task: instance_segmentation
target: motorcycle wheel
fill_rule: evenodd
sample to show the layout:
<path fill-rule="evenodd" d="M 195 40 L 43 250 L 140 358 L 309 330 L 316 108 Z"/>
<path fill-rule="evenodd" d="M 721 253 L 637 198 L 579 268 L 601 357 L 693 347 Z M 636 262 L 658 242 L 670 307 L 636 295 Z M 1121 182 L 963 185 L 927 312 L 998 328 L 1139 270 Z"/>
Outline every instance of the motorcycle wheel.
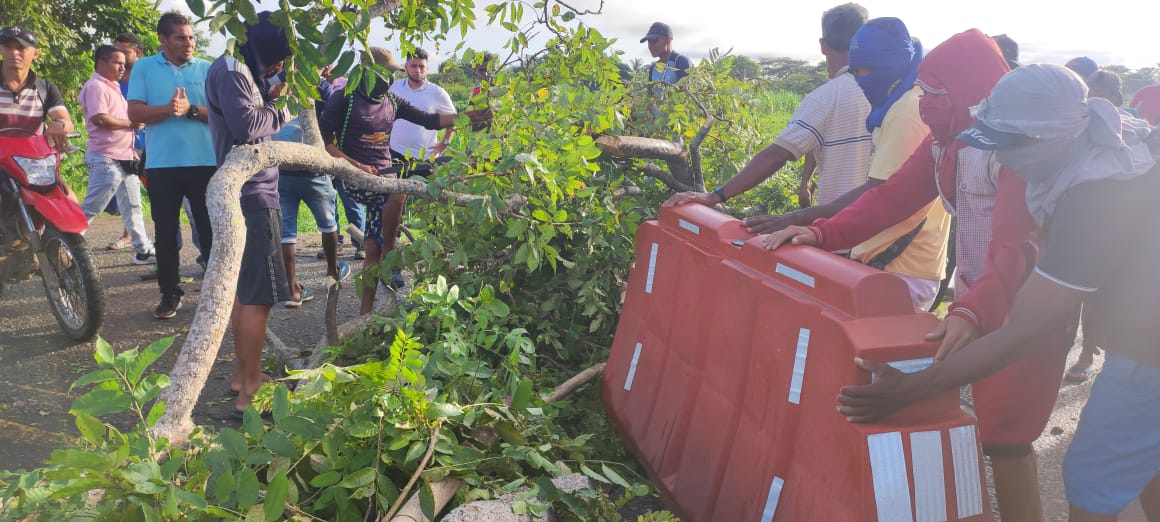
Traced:
<path fill-rule="evenodd" d="M 77 234 L 63 233 L 47 224 L 40 242 L 48 262 L 40 264 L 40 270 L 51 309 L 59 324 L 66 334 L 74 340 L 83 342 L 91 340 L 96 336 L 103 324 L 105 313 L 104 293 L 100 277 L 84 238 Z M 50 274 L 55 275 L 55 280 L 59 282 L 59 288 L 52 288 L 49 281 L 54 279 Z"/>

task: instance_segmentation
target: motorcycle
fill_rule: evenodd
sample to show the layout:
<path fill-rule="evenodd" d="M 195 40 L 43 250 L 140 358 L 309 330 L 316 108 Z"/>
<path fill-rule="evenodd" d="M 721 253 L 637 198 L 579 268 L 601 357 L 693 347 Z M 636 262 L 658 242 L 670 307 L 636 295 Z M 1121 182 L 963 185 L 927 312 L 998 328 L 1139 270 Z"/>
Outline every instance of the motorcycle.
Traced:
<path fill-rule="evenodd" d="M 82 342 L 92 340 L 98 333 L 104 321 L 105 313 L 104 293 L 100 277 L 83 234 L 88 228 L 88 222 L 78 203 L 70 197 L 60 176 L 60 153 L 50 146 L 45 135 L 33 135 L 21 129 L 0 129 L 0 202 L 3 214 L 3 229 L 0 234 L 0 296 L 8 285 L 28 280 L 39 271 L 54 316 L 65 334 L 74 340 Z"/>

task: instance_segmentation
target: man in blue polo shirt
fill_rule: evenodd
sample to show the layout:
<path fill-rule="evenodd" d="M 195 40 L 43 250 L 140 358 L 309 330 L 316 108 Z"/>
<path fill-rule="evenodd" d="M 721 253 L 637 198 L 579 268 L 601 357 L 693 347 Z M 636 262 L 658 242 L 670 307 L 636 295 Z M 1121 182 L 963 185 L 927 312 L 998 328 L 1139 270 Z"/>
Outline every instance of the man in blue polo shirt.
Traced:
<path fill-rule="evenodd" d="M 196 42 L 190 20 L 176 11 L 161 15 L 157 27 L 160 53 L 140 59 L 135 65 L 128 89 L 129 117 L 134 123 L 146 123 L 145 145 L 148 151 L 145 167 L 147 175 L 152 218 L 154 222 L 159 286 L 163 298 L 153 314 L 156 319 L 172 319 L 180 307 L 183 294 L 179 279 L 179 215 L 183 198 L 188 198 L 200 240 L 202 257 L 206 260 L 213 244 L 205 198 L 207 185 L 216 168 L 215 155 L 207 118 L 205 82 L 210 62 L 192 57 Z"/>

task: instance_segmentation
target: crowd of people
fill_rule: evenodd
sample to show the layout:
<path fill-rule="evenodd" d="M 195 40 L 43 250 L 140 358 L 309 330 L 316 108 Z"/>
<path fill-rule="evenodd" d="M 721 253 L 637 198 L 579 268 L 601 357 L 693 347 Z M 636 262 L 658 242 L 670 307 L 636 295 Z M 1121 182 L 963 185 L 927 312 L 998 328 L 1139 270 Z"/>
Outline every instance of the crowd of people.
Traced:
<path fill-rule="evenodd" d="M 942 322 L 927 338 L 940 344 L 932 367 L 906 375 L 879 361 L 854 361 L 877 375 L 872 385 L 844 387 L 838 399 L 838 411 L 852 422 L 878 421 L 906 404 L 971 383 L 983 452 L 989 456 L 1002 520 L 1043 521 L 1034 441 L 1041 435 L 1052 412 L 1082 308 L 1084 350 L 1068 377 L 1085 380 L 1098 347 L 1108 351 L 1063 464 L 1071 521 L 1111 520 L 1138 498 L 1150 520 L 1160 519 L 1160 336 L 1149 325 L 1160 305 L 1160 277 L 1150 263 L 1160 248 L 1160 234 L 1149 222 L 1148 202 L 1160 185 L 1160 134 L 1153 131 L 1160 113 L 1160 85 L 1144 89 L 1124 108 L 1120 78 L 1083 56 L 1063 66 L 1019 63 L 1017 44 L 1006 34 L 991 38 L 974 28 L 955 35 L 927 52 L 899 18 L 870 18 L 863 7 L 845 3 L 823 13 L 821 45 L 831 79 L 804 98 L 786 128 L 738 174 L 712 191 L 675 193 L 664 205 L 718 205 L 766 180 L 787 163 L 812 154 L 818 167 L 818 204 L 781 215 L 748 218 L 746 224 L 766 250 L 788 244 L 811 245 L 896 274 L 908 284 L 915 310 L 928 310 L 945 266 L 944 254 L 952 222 L 957 263 L 954 300 Z"/>
<path fill-rule="evenodd" d="M 94 71 L 78 97 L 88 135 L 84 160 L 90 177 L 81 207 L 90 221 L 116 201 L 125 232 L 109 249 L 134 248 L 133 264 L 153 264 L 161 298 L 152 315 L 159 320 L 172 319 L 182 307 L 184 293 L 179 272 L 181 241 L 180 213 L 185 209 L 193 230 L 192 239 L 203 271 L 214 241 L 206 201 L 207 185 L 233 146 L 273 140 L 302 141 L 296 117 L 276 103 L 286 86 L 283 63 L 291 54 L 286 30 L 270 21 L 270 12 L 261 12 L 235 56 L 227 54 L 211 62 L 195 56 L 196 39 L 191 21 L 179 12 L 167 12 L 157 21 L 158 53 L 145 57 L 139 37 L 125 33 L 93 52 Z M 270 168 L 254 175 L 243 185 L 239 202 L 247 228 L 236 303 L 231 318 L 237 358 L 231 389 L 238 394 L 235 409 L 243 411 L 267 376 L 261 372 L 261 356 L 270 309 L 278 302 L 295 309 L 314 295 L 298 281 L 295 260 L 298 207 L 304 202 L 313 213 L 321 234 L 327 275 L 338 282 L 350 276 L 350 264 L 337 259 L 342 240 L 337 224 L 337 198 L 342 196 L 348 219 L 365 237 L 356 239 L 355 258 L 372 267 L 394 248 L 400 227 L 405 195 L 372 192 L 348 186 L 326 174 Z M 451 140 L 457 112 L 445 90 L 427 80 L 427 52 L 416 48 L 408 54 L 405 67 L 398 64 L 389 50 L 371 46 L 362 58 L 391 72 L 407 70 L 406 78 L 393 82 L 378 77 L 371 88 L 361 85 L 347 96 L 344 78 L 329 79 L 329 68 L 322 71 L 316 111 L 329 153 L 374 176 L 427 175 Z M 59 89 L 31 71 L 39 53 L 37 36 L 27 30 L 10 26 L 0 30 L 3 84 L 0 88 L 0 128 L 24 130 L 29 135 L 44 134 L 57 149 L 66 151 L 73 124 Z M 370 313 L 379 278 L 365 277 L 361 313 Z M 145 185 L 155 232 L 152 241 L 145 227 L 140 186 Z M 473 123 L 490 119 L 490 110 L 466 111 Z M 389 284 L 395 289 L 406 284 L 397 268 Z M 434 132 L 446 128 L 441 139 Z"/>
<path fill-rule="evenodd" d="M 1160 254 L 1160 229 L 1150 226 L 1148 205 L 1160 182 L 1159 85 L 1141 89 L 1125 108 L 1119 77 L 1084 56 L 1062 65 L 1020 64 L 1015 40 L 967 29 L 928 51 L 899 18 L 870 18 L 866 9 L 851 2 L 822 14 L 820 46 L 830 79 L 804 98 L 786 127 L 734 177 L 709 192 L 676 193 L 664 205 L 718 205 L 766 180 L 788 163 L 807 157 L 800 210 L 745 220 L 765 249 L 808 244 L 894 274 L 906 283 L 915 310 L 931 309 L 947 271 L 948 238 L 953 237 L 957 261 L 954 302 L 928 339 L 940 343 L 933 366 L 905 375 L 877 361 L 855 361 L 878 376 L 872 385 L 843 388 L 837 410 L 853 422 L 871 422 L 935 393 L 972 383 L 982 445 L 992 464 L 999 509 L 1004 520 L 1043 520 L 1034 443 L 1048 422 L 1082 314 L 1084 351 L 1068 378 L 1086 379 L 1100 347 L 1107 351 L 1062 470 L 1073 520 L 1111 520 L 1137 497 L 1151 520 L 1160 520 L 1160 337 L 1149 326 L 1155 310 L 1160 309 L 1160 278 L 1149 262 Z M 128 33 L 94 51 L 94 73 L 79 95 L 89 139 L 85 156 L 90 182 L 82 207 L 90 220 L 115 200 L 126 232 L 114 246 L 134 248 L 133 263 L 155 263 L 161 298 L 153 317 L 169 320 L 181 309 L 183 293 L 178 272 L 181 209 L 186 208 L 203 264 L 214 241 L 206 206 L 206 186 L 234 145 L 303 139 L 296 118 L 276 103 L 285 88 L 282 66 L 291 53 L 286 31 L 261 13 L 237 53 L 208 62 L 194 56 L 196 41 L 190 19 L 170 11 L 157 23 L 158 54 L 145 57 L 139 39 Z M 341 196 L 349 220 L 364 236 L 351 238 L 365 267 L 377 266 L 396 245 L 406 197 L 347 186 L 324 174 L 270 168 L 247 180 L 240 197 L 247 233 L 233 317 L 237 368 L 231 385 L 241 412 L 265 379 L 260 367 L 266 324 L 272 305 L 300 306 L 313 296 L 298 280 L 295 259 L 298 207 L 306 202 L 319 226 L 328 276 L 342 281 L 351 268 L 336 255 L 342 243 L 335 200 Z M 362 60 L 406 77 L 343 91 L 344 79 L 322 74 L 316 113 L 327 152 L 374 176 L 426 176 L 452 139 L 456 110 L 445 90 L 427 80 L 427 53 L 411 50 L 401 66 L 385 48 L 370 47 Z M 38 54 L 36 36 L 21 28 L 0 29 L 3 83 L 0 87 L 0 128 L 26 128 L 62 148 L 73 124 L 58 90 L 30 71 Z M 693 64 L 672 48 L 673 28 L 657 21 L 641 40 L 657 60 L 647 74 L 656 84 L 681 82 Z M 143 221 L 139 184 L 144 180 L 155 234 L 151 241 Z M 379 278 L 366 278 L 360 312 L 371 312 Z M 474 124 L 487 121 L 489 110 L 467 111 Z M 396 269 L 389 286 L 406 285 Z"/>

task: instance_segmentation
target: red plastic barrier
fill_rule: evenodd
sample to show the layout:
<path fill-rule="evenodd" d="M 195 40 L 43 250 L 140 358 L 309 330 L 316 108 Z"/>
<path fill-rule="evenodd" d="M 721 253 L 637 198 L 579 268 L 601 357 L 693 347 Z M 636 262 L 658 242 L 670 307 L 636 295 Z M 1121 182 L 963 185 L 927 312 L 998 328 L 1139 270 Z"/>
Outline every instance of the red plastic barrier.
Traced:
<path fill-rule="evenodd" d="M 662 210 L 658 220 L 642 224 L 637 235 L 637 255 L 603 382 L 603 398 L 622 438 L 686 521 L 992 521 L 974 418 L 961 411 L 956 391 L 910 406 L 878 424 L 852 424 L 836 413 L 836 396 L 843 385 L 869 382 L 871 375 L 853 365 L 854 356 L 889 362 L 904 371 L 928 366 L 936 347 L 922 339 L 938 322 L 932 315 L 914 313 L 905 283 L 897 277 L 813 248 L 789 247 L 768 253 L 759 247 L 740 222 L 700 204 Z"/>

